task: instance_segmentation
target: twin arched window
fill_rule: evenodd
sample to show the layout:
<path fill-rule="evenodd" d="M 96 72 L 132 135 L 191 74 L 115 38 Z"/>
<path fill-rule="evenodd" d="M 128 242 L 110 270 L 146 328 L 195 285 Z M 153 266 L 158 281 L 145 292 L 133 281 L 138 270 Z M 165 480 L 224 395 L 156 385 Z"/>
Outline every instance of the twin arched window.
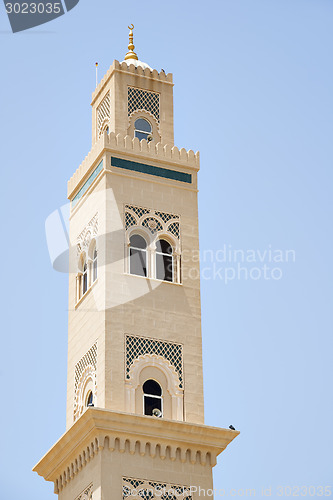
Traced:
<path fill-rule="evenodd" d="M 86 293 L 91 286 L 97 279 L 98 262 L 97 255 L 96 245 L 90 258 L 83 254 L 80 257 L 80 261 L 79 266 L 80 270 L 77 276 L 77 292 L 76 294 L 78 302 L 82 296 Z"/>
<path fill-rule="evenodd" d="M 134 127 L 135 131 L 134 132 L 134 136 L 138 138 L 141 142 L 142 139 L 148 140 L 152 132 L 152 127 L 148 120 L 141 118 L 137 118 L 139 119 L 135 120 Z"/>
<path fill-rule="evenodd" d="M 156 279 L 170 282 L 174 281 L 174 266 L 173 247 L 169 242 L 163 239 L 157 240 L 155 251 L 150 253 L 152 263 L 148 267 L 148 257 L 147 242 L 143 236 L 135 234 L 130 237 L 129 258 L 129 270 L 130 274 L 146 277 L 156 278 Z"/>
<path fill-rule="evenodd" d="M 162 417 L 163 411 L 162 389 L 158 382 L 152 379 L 148 379 L 143 385 L 144 410 L 144 415 L 154 416 L 158 417 Z"/>

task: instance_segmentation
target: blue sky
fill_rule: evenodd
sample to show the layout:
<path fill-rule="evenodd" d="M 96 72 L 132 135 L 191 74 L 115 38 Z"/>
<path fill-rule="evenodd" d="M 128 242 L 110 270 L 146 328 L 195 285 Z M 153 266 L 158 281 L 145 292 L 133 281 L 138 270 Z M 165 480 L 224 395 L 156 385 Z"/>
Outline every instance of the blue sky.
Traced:
<path fill-rule="evenodd" d="M 199 179 L 200 251 L 227 249 L 295 251 L 295 261 L 278 263 L 282 279 L 234 279 L 227 283 L 218 276 L 202 280 L 202 303 L 206 424 L 225 427 L 232 423 L 242 433 L 222 455 L 214 471 L 215 488 L 224 488 L 227 497 L 241 496 L 240 490 L 254 488 L 259 498 L 262 488 L 272 487 L 271 498 L 278 498 L 278 486 L 304 487 L 333 485 L 332 392 L 332 156 L 332 95 L 333 2 L 329 0 L 233 0 L 151 3 L 82 0 L 69 14 L 38 28 L 12 35 L 3 5 L 0 18 L 1 56 L 2 220 L 3 230 L 2 303 L 2 350 L 0 374 L 2 383 L 2 492 L 5 499 L 45 500 L 53 498 L 52 487 L 30 469 L 65 430 L 67 331 L 67 275 L 55 272 L 50 265 L 44 233 L 45 217 L 66 202 L 66 182 L 89 151 L 91 142 L 91 120 L 90 99 L 95 83 L 95 60 L 102 77 L 114 59 L 122 60 L 127 48 L 128 23 L 135 23 L 135 46 L 141 60 L 174 74 L 175 144 L 201 151 L 201 170 Z M 238 263 L 219 262 L 202 262 L 202 267 L 211 271 L 214 266 L 237 268 Z M 263 263 L 245 263 L 247 272 Z"/>

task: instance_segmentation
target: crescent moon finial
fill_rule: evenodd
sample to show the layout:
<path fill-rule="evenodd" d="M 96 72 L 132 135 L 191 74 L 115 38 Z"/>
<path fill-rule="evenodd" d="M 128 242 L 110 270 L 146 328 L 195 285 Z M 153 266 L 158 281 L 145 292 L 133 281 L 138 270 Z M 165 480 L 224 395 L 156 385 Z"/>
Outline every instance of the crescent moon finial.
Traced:
<path fill-rule="evenodd" d="M 134 25 L 133 23 L 128 26 L 128 27 L 130 31 L 129 36 L 129 41 L 128 50 L 129 50 L 125 57 L 125 60 L 132 59 L 138 60 L 138 56 L 137 55 L 134 51 L 135 45 L 134 47 L 133 38 L 133 33 Z"/>

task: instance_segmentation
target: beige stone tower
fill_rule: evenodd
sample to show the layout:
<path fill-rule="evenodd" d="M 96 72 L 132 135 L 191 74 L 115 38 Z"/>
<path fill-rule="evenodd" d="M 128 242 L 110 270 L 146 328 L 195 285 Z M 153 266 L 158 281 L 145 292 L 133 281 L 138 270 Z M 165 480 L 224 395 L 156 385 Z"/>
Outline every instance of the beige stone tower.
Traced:
<path fill-rule="evenodd" d="M 134 51 L 132 27 L 130 31 L 129 51 L 123 62 L 114 62 L 92 95 L 92 149 L 68 183 L 68 197 L 71 201 L 70 222 L 69 330 L 68 351 L 67 431 L 33 469 L 53 483 L 60 500 L 120 500 L 150 498 L 198 499 L 200 490 L 212 489 L 212 471 L 217 456 L 238 435 L 237 431 L 204 426 L 199 264 L 193 256 L 198 250 L 197 174 L 199 169 L 199 154 L 174 147 L 173 120 L 173 83 L 171 74 L 160 73 L 139 61 Z"/>

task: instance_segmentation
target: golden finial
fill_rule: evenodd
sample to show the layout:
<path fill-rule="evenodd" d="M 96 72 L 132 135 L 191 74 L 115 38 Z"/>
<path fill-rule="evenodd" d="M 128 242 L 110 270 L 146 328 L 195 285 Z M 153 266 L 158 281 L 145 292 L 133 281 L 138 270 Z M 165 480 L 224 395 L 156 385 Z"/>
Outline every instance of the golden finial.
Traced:
<path fill-rule="evenodd" d="M 129 43 L 128 47 L 129 51 L 126 55 L 125 58 L 125 60 L 132 59 L 138 60 L 138 56 L 137 55 L 134 51 L 135 45 L 134 47 L 133 40 L 133 33 L 134 25 L 132 24 L 129 26 L 128 27 L 130 31 L 129 36 Z"/>

